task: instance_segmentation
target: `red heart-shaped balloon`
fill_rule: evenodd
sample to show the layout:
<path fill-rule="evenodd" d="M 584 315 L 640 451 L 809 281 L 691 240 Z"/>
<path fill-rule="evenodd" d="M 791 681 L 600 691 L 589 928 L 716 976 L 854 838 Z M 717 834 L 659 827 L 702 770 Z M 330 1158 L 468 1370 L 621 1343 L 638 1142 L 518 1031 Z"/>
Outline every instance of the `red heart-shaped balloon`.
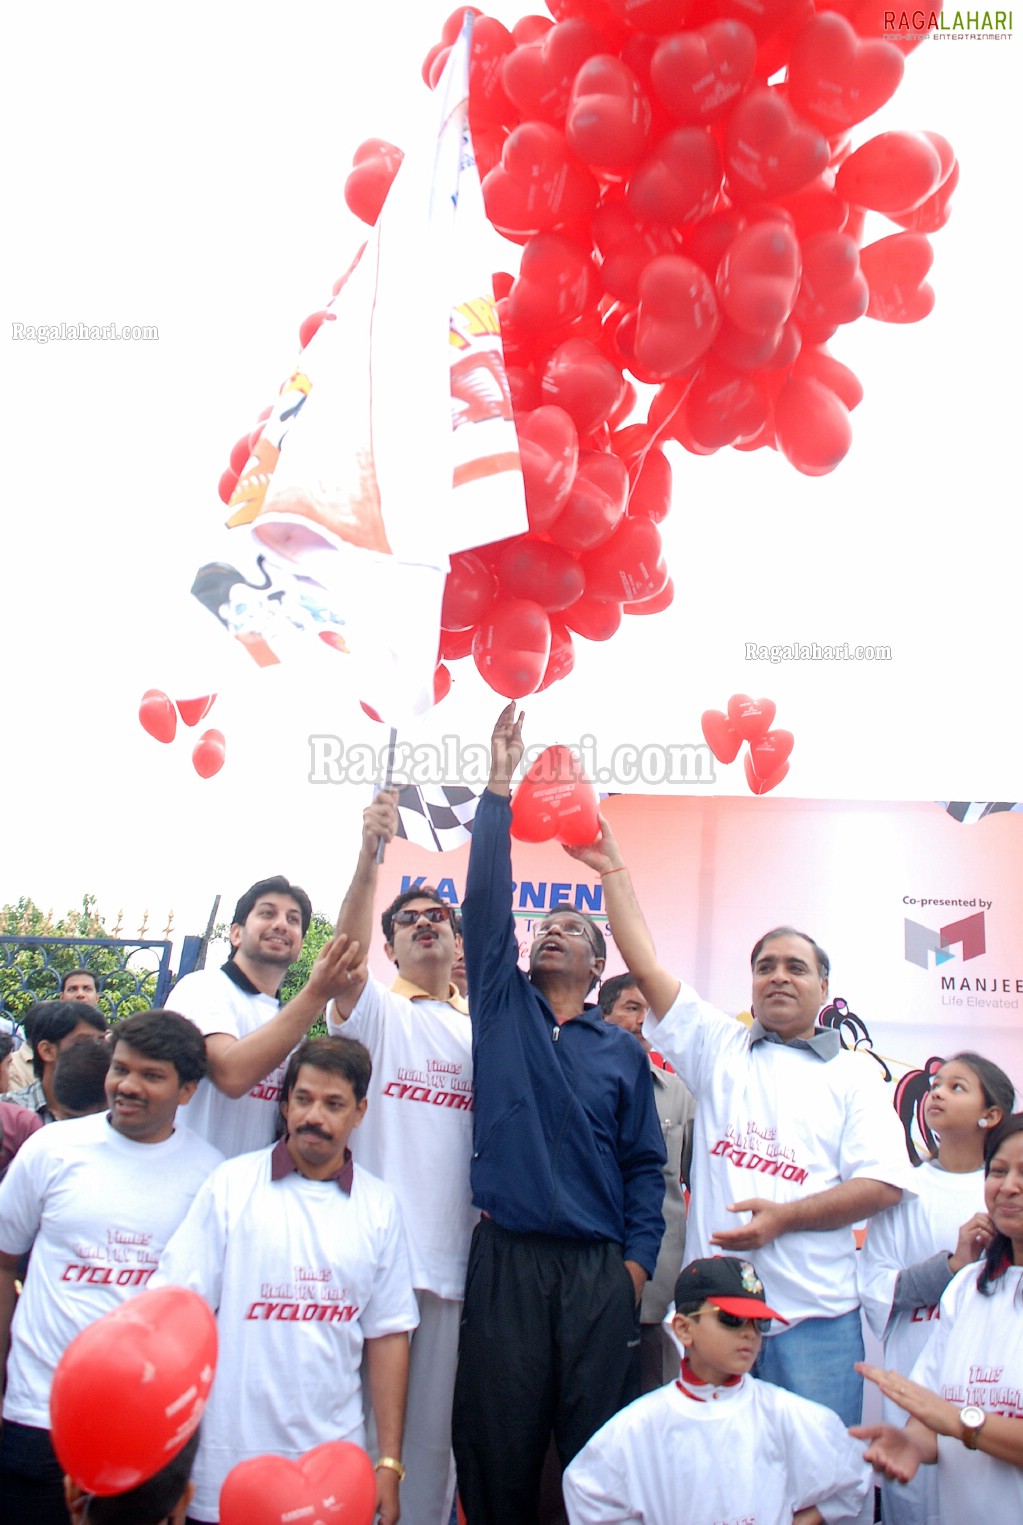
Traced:
<path fill-rule="evenodd" d="M 542 37 L 529 41 L 521 40 L 502 62 L 502 86 L 525 120 L 539 119 L 558 126 L 565 118 L 572 82 L 587 58 L 607 51 L 606 41 L 600 32 L 581 17 L 574 17 L 550 26 Z"/>
<path fill-rule="evenodd" d="M 704 354 L 714 340 L 720 321 L 720 315 L 711 282 L 702 268 L 683 256 L 666 255 L 653 259 L 645 269 L 639 283 L 640 300 L 635 329 L 635 352 L 644 367 L 663 376 L 677 375 L 686 371 Z"/>
<path fill-rule="evenodd" d="M 629 180 L 626 198 L 632 213 L 641 219 L 678 226 L 694 222 L 711 211 L 720 191 L 721 181 L 721 160 L 717 145 L 709 130 L 701 127 L 682 127 L 664 135 L 641 162 Z"/>
<path fill-rule="evenodd" d="M 496 582 L 492 571 L 479 556 L 470 552 L 454 553 L 450 559 L 450 568 L 445 582 L 441 613 L 441 625 L 447 629 L 465 629 L 479 623 L 496 594 Z"/>
<path fill-rule="evenodd" d="M 759 779 L 768 780 L 786 763 L 793 748 L 794 738 L 791 732 L 784 730 L 769 730 L 750 742 L 748 754 L 752 770 Z"/>
<path fill-rule="evenodd" d="M 548 531 L 551 540 L 575 554 L 589 551 L 609 540 L 625 514 L 629 488 L 628 471 L 623 461 L 612 453 L 590 450 L 580 450 L 578 468 L 566 505 Z"/>
<path fill-rule="evenodd" d="M 804 475 L 821 476 L 829 473 L 837 467 L 848 452 L 852 439 L 848 410 L 840 398 L 826 386 L 808 376 L 792 375 L 776 397 L 774 408 L 774 429 L 777 446 L 789 462 Z"/>
<path fill-rule="evenodd" d="M 840 325 L 854 321 L 866 313 L 869 297 L 867 282 L 860 268 L 860 255 L 856 243 L 844 233 L 831 231 L 813 235 L 802 242 L 803 268 L 800 286 L 794 310 L 794 318 L 806 343 L 825 343 Z"/>
<path fill-rule="evenodd" d="M 762 383 L 755 375 L 736 371 L 712 353 L 702 365 L 684 405 L 684 422 L 691 438 L 705 448 L 714 450 L 753 437 L 766 425 L 769 414 L 769 401 Z"/>
<path fill-rule="evenodd" d="M 216 693 L 197 698 L 189 699 L 178 699 L 176 702 L 178 713 L 186 726 L 193 727 L 209 713 L 216 699 Z"/>
<path fill-rule="evenodd" d="M 547 231 L 576 220 L 590 218 L 597 201 L 599 186 L 587 167 L 574 154 L 563 134 L 549 123 L 523 122 L 506 139 L 500 163 L 483 178 L 483 190 L 487 214 L 498 232 L 515 237 Z"/>
<path fill-rule="evenodd" d="M 756 795 L 763 795 L 770 791 L 783 781 L 789 771 L 789 765 L 787 761 L 783 763 L 767 778 L 761 779 L 755 771 L 749 753 L 744 756 L 744 771 L 749 788 Z"/>
<path fill-rule="evenodd" d="M 581 316 L 596 294 L 595 274 L 589 253 L 578 243 L 557 234 L 547 233 L 530 238 L 524 247 L 518 275 L 507 300 L 509 317 L 513 323 L 527 329 L 552 329 L 568 323 Z"/>
<path fill-rule="evenodd" d="M 283 1525 L 287 1522 L 306 1518 L 334 1525 L 370 1525 L 375 1513 L 376 1477 L 370 1458 L 363 1449 L 349 1442 L 332 1441 L 314 1448 L 296 1461 L 281 1456 L 261 1455 L 239 1463 L 225 1477 L 219 1500 L 220 1525 Z"/>
<path fill-rule="evenodd" d="M 580 436 L 589 435 L 608 419 L 622 391 L 622 376 L 619 368 L 589 339 L 579 338 L 566 341 L 552 350 L 544 365 L 542 383 L 543 404 L 563 408 L 572 418 Z"/>
<path fill-rule="evenodd" d="M 927 236 L 919 233 L 904 232 L 883 238 L 861 250 L 861 265 L 871 293 L 866 315 L 888 323 L 906 323 L 918 321 L 928 315 L 934 306 L 935 297 L 933 289 L 925 280 L 933 260 L 933 252 Z"/>
<path fill-rule="evenodd" d="M 675 590 L 673 580 L 669 577 L 660 591 L 646 599 L 623 603 L 622 610 L 624 615 L 641 616 L 656 614 L 670 607 L 674 600 Z"/>
<path fill-rule="evenodd" d="M 495 569 L 502 594 L 517 598 L 534 600 L 550 612 L 565 609 L 583 595 L 585 583 L 583 571 L 573 556 L 559 545 L 530 536 L 520 536 L 504 543 L 495 561 Z"/>
<path fill-rule="evenodd" d="M 570 629 L 592 641 L 602 641 L 610 639 L 620 627 L 623 611 L 620 603 L 612 600 L 597 598 L 589 594 L 585 594 L 562 613 L 561 618 Z"/>
<path fill-rule="evenodd" d="M 901 214 L 889 214 L 892 220 L 906 230 L 921 233 L 933 233 L 944 227 L 950 217 L 950 200 L 959 182 L 960 174 L 958 162 L 954 161 L 947 177 L 935 193 L 909 212 Z M 927 133 L 932 142 L 938 135 Z"/>
<path fill-rule="evenodd" d="M 362 143 L 353 155 L 353 168 L 346 180 L 343 193 L 347 207 L 359 218 L 370 226 L 375 224 L 403 158 L 402 150 L 386 140 L 373 138 Z"/>
<path fill-rule="evenodd" d="M 651 80 L 658 96 L 672 116 L 686 123 L 703 125 L 724 116 L 752 78 L 756 62 L 757 44 L 752 30 L 741 21 L 728 19 L 711 22 L 694 31 L 680 31 L 658 44 L 651 59 Z"/>
<path fill-rule="evenodd" d="M 729 764 L 735 759 L 742 744 L 742 737 L 725 713 L 718 710 L 706 710 L 701 717 L 701 728 L 708 746 L 717 760 L 724 764 Z"/>
<path fill-rule="evenodd" d="M 667 515 L 671 505 L 672 481 L 672 466 L 660 447 L 648 445 L 635 454 L 626 454 L 624 458 L 628 467 L 630 483 L 628 503 L 628 512 L 633 516 L 644 515 L 656 523 L 662 522 Z M 620 453 L 618 445 L 612 442 L 616 453 Z"/>
<path fill-rule="evenodd" d="M 582 65 L 573 82 L 565 126 L 568 143 L 584 162 L 606 174 L 622 176 L 638 161 L 646 148 L 651 122 L 650 104 L 632 70 L 620 59 L 606 53 L 591 58 Z"/>
<path fill-rule="evenodd" d="M 211 729 L 204 732 L 200 737 L 192 752 L 192 762 L 195 770 L 204 780 L 213 776 L 223 767 L 225 759 L 225 739 L 223 733 L 215 729 Z"/>
<path fill-rule="evenodd" d="M 571 635 L 563 619 L 551 619 L 552 640 L 551 645 L 551 653 L 538 692 L 542 692 L 557 682 L 568 676 L 574 668 L 574 646 Z"/>
<path fill-rule="evenodd" d="M 593 785 L 584 776 L 580 762 L 570 750 L 563 746 L 553 746 L 546 749 L 530 767 L 516 788 L 512 800 L 511 834 L 521 840 L 534 842 L 555 839 L 569 845 L 583 846 L 594 841 L 599 834 L 598 797 Z"/>
<path fill-rule="evenodd" d="M 716 282 L 718 300 L 723 311 L 738 328 L 749 334 L 763 336 L 777 332 L 791 314 L 799 286 L 802 266 L 800 248 L 794 230 L 787 222 L 769 220 L 755 223 L 739 232 L 726 252 L 718 268 Z"/>
<path fill-rule="evenodd" d="M 730 697 L 727 707 L 729 720 L 743 740 L 750 742 L 757 741 L 768 732 L 776 713 L 775 701 L 765 698 L 754 698 L 745 694 L 737 694 Z"/>
<path fill-rule="evenodd" d="M 836 189 L 839 195 L 856 206 L 892 215 L 904 214 L 919 206 L 934 194 L 942 182 L 942 157 L 934 143 L 924 133 L 888 132 L 872 138 L 858 148 L 842 163 L 836 178 Z"/>
<path fill-rule="evenodd" d="M 516 423 L 523 474 L 527 513 L 531 529 L 538 532 L 545 530 L 559 514 L 568 498 L 578 465 L 579 450 L 577 430 L 571 416 L 561 408 L 553 405 L 541 405 Z"/>
<path fill-rule="evenodd" d="M 619 602 L 637 602 L 653 596 L 663 588 L 668 579 L 668 570 L 661 554 L 661 538 L 653 522 L 645 518 L 633 518 L 626 516 L 609 540 L 583 558 L 582 563 L 586 578 L 586 593 L 594 597 L 610 599 Z"/>
<path fill-rule="evenodd" d="M 846 17 L 830 11 L 812 17 L 797 32 L 791 44 L 787 80 L 789 100 L 801 115 L 833 136 L 870 116 L 889 100 L 899 86 L 905 68 L 901 49 L 881 39 L 861 40 Z"/>
<path fill-rule="evenodd" d="M 537 690 L 545 672 L 550 655 L 552 634 L 549 615 L 536 601 L 499 596 L 490 607 L 485 618 L 477 628 L 473 639 L 472 650 L 479 673 L 493 689 L 507 698 L 518 698 Z"/>
<path fill-rule="evenodd" d="M 820 132 L 800 119 L 786 100 L 773 89 L 762 87 L 751 91 L 736 104 L 727 123 L 725 161 L 728 184 L 734 198 L 744 204 L 770 200 L 793 191 L 815 179 L 827 166 L 829 155 L 828 141 Z"/>
<path fill-rule="evenodd" d="M 174 705 L 167 694 L 160 690 L 150 689 L 145 692 L 139 707 L 139 721 L 145 731 L 155 739 L 166 744 L 172 741 L 176 732 L 177 718 Z"/>

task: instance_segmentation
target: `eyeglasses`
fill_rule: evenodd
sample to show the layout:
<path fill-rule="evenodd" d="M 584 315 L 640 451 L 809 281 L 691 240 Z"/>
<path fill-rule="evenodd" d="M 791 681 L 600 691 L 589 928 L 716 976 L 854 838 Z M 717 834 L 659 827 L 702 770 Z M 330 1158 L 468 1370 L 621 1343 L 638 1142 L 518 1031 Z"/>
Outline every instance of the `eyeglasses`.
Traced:
<path fill-rule="evenodd" d="M 705 1312 L 713 1315 L 722 1327 L 732 1330 L 742 1329 L 747 1324 L 751 1324 L 755 1332 L 760 1335 L 764 1335 L 770 1330 L 771 1318 L 739 1316 L 713 1306 Z M 699 1321 L 703 1314 L 694 1314 L 690 1316 L 691 1321 Z"/>
<path fill-rule="evenodd" d="M 589 937 L 588 929 L 585 925 L 577 923 L 570 923 L 563 919 L 559 919 L 553 923 L 544 923 L 538 928 L 536 936 L 540 937 L 556 931 L 573 938 Z"/>
<path fill-rule="evenodd" d="M 439 925 L 452 919 L 451 907 L 436 905 L 415 910 L 411 909 L 401 909 L 393 913 L 392 922 L 396 925 L 405 927 L 414 925 L 422 919 L 433 925 Z"/>

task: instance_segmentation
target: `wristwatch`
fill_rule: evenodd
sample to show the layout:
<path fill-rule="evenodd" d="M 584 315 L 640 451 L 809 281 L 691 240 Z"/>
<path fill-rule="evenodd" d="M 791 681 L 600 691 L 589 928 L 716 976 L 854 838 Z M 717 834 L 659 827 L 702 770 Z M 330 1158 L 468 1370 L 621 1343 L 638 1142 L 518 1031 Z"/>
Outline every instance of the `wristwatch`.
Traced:
<path fill-rule="evenodd" d="M 980 1432 L 986 1420 L 986 1412 L 981 1408 L 975 1405 L 968 1405 L 959 1412 L 959 1418 L 962 1428 L 962 1440 L 965 1447 L 973 1452 L 978 1449 Z"/>
<path fill-rule="evenodd" d="M 406 1469 L 402 1462 L 396 1458 L 388 1456 L 381 1456 L 375 1464 L 375 1470 L 386 1468 L 395 1472 L 397 1475 L 399 1483 L 405 1480 L 406 1473 Z"/>

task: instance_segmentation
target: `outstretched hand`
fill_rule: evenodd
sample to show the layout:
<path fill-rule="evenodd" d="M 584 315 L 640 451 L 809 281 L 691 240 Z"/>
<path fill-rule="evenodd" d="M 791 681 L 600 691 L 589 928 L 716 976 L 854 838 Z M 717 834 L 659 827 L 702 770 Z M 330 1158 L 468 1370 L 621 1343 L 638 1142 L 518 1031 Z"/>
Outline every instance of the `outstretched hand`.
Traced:
<path fill-rule="evenodd" d="M 521 759 L 524 749 L 522 734 L 524 712 L 520 711 L 516 718 L 516 703 L 513 699 L 502 711 L 493 730 L 491 741 L 491 766 L 489 787 L 492 792 L 505 795 L 509 795 L 511 779 Z"/>
<path fill-rule="evenodd" d="M 887 1424 L 851 1426 L 848 1433 L 855 1438 L 870 1441 L 863 1458 L 878 1472 L 895 1482 L 906 1483 L 912 1479 L 925 1459 L 919 1446 L 904 1428 Z"/>
<path fill-rule="evenodd" d="M 728 1230 L 720 1230 L 710 1236 L 710 1243 L 717 1249 L 727 1254 L 733 1254 L 739 1251 L 757 1250 L 772 1242 L 787 1231 L 788 1223 L 783 1204 L 766 1199 L 749 1199 L 728 1205 L 727 1211 L 734 1213 L 751 1213 L 750 1223 Z"/>
<path fill-rule="evenodd" d="M 623 866 L 621 854 L 615 839 L 606 820 L 602 815 L 597 815 L 601 833 L 593 842 L 584 846 L 574 846 L 562 844 L 566 853 L 574 859 L 581 862 L 598 875 Z"/>

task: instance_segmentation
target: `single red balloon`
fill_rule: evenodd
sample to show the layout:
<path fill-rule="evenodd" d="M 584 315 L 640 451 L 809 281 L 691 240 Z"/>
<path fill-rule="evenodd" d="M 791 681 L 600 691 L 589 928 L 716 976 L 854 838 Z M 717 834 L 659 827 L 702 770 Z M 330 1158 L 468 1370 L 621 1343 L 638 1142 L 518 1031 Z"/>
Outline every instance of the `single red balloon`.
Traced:
<path fill-rule="evenodd" d="M 707 744 L 716 759 L 723 764 L 730 764 L 738 754 L 743 739 L 727 715 L 718 710 L 706 710 L 701 717 L 701 727 Z"/>
<path fill-rule="evenodd" d="M 842 164 L 836 179 L 836 188 L 840 196 L 860 207 L 892 215 L 904 214 L 919 206 L 936 192 L 942 182 L 942 157 L 934 143 L 924 133 L 888 132 L 874 137 L 855 150 Z"/>
<path fill-rule="evenodd" d="M 658 97 L 673 117 L 686 123 L 702 125 L 718 120 L 729 112 L 752 78 L 756 64 L 757 44 L 753 31 L 740 20 L 725 19 L 711 22 L 694 31 L 682 29 L 659 43 L 652 56 L 651 79 Z"/>
<path fill-rule="evenodd" d="M 794 230 L 787 222 L 769 220 L 755 223 L 739 232 L 726 252 L 717 271 L 716 290 L 720 308 L 736 326 L 748 334 L 764 336 L 776 333 L 789 318 L 795 302 L 802 270 L 801 252 Z"/>
<path fill-rule="evenodd" d="M 625 514 L 629 488 L 628 471 L 621 459 L 612 453 L 584 449 L 580 451 L 578 469 L 565 506 L 548 531 L 549 537 L 565 550 L 574 553 L 586 552 L 608 541 Z M 581 585 L 571 602 L 582 595 L 583 589 Z"/>
<path fill-rule="evenodd" d="M 189 699 L 180 699 L 176 701 L 177 710 L 184 724 L 189 727 L 193 727 L 209 713 L 216 699 L 216 694 L 210 694 L 201 697 Z"/>
<path fill-rule="evenodd" d="M 646 268 L 639 282 L 640 300 L 635 331 L 635 351 L 642 364 L 662 376 L 677 375 L 689 369 L 712 344 L 720 322 L 720 314 L 711 284 L 706 274 L 698 265 L 682 256 L 656 257 Z"/>
<path fill-rule="evenodd" d="M 521 840 L 537 842 L 554 838 L 569 845 L 583 846 L 595 840 L 599 833 L 597 792 L 584 775 L 580 762 L 567 747 L 555 746 L 546 749 L 528 769 L 513 793 L 511 833 Z"/>
<path fill-rule="evenodd" d="M 608 541 L 584 557 L 582 563 L 586 576 L 586 591 L 590 596 L 625 602 L 638 602 L 659 593 L 668 579 L 668 572 L 661 553 L 661 539 L 656 526 L 649 519 L 626 517 Z"/>
<path fill-rule="evenodd" d="M 617 632 L 622 620 L 622 607 L 619 602 L 595 597 L 589 594 L 585 594 L 562 613 L 561 618 L 568 627 L 585 638 L 596 642 L 608 640 Z"/>
<path fill-rule="evenodd" d="M 565 341 L 551 352 L 544 366 L 542 381 L 542 403 L 563 408 L 571 417 L 580 436 L 589 435 L 608 419 L 622 392 L 622 372 L 591 340 L 579 338 Z"/>
<path fill-rule="evenodd" d="M 223 767 L 225 759 L 225 739 L 222 732 L 211 728 L 202 734 L 192 752 L 192 762 L 195 770 L 203 779 L 213 777 Z"/>
<path fill-rule="evenodd" d="M 371 1525 L 376 1511 L 376 1476 L 371 1459 L 361 1447 L 347 1441 L 331 1441 L 316 1447 L 295 1461 L 278 1455 L 259 1455 L 239 1463 L 228 1473 L 222 1485 L 219 1500 L 220 1525 L 279 1525 L 288 1520 L 330 1521 L 332 1525 Z"/>
<path fill-rule="evenodd" d="M 576 154 L 595 170 L 617 177 L 623 176 L 641 157 L 646 147 L 651 125 L 650 104 L 633 72 L 621 59 L 605 53 L 589 59 L 581 67 L 573 82 L 565 126 L 567 140 Z"/>
<path fill-rule="evenodd" d="M 789 772 L 789 763 L 785 761 L 764 779 L 760 777 L 753 766 L 750 754 L 744 756 L 744 770 L 748 786 L 753 793 L 759 796 L 771 791 L 781 783 Z"/>
<path fill-rule="evenodd" d="M 796 190 L 814 180 L 827 166 L 829 155 L 827 140 L 818 130 L 802 120 L 779 92 L 761 86 L 743 97 L 732 110 L 727 124 L 725 158 L 726 174 L 731 194 L 742 204 L 767 201 Z"/>
<path fill-rule="evenodd" d="M 62 1469 L 84 1490 L 101 1497 L 128 1491 L 151 1477 L 179 1452 L 199 1424 L 214 1377 L 217 1357 L 217 1323 L 208 1305 L 195 1293 L 177 1286 L 138 1292 L 78 1333 L 67 1347 L 55 1371 L 49 1398 L 51 1439 Z"/>
<path fill-rule="evenodd" d="M 933 288 L 925 281 L 933 260 L 933 252 L 927 237 L 921 233 L 902 232 L 877 241 L 861 250 L 861 264 L 870 294 L 867 316 L 889 323 L 908 323 L 918 321 L 927 316 L 933 308 L 935 297 Z"/>
<path fill-rule="evenodd" d="M 156 740 L 164 744 L 172 742 L 176 732 L 177 720 L 174 704 L 165 692 L 150 688 L 143 696 L 139 710 L 139 720 L 144 730 Z"/>
<path fill-rule="evenodd" d="M 466 629 L 478 623 L 485 613 L 497 591 L 493 572 L 479 556 L 470 551 L 452 554 L 450 567 L 445 583 L 441 613 L 441 624 L 446 629 Z"/>
<path fill-rule="evenodd" d="M 729 721 L 742 739 L 752 743 L 759 740 L 768 732 L 776 714 L 775 702 L 767 698 L 754 698 L 745 694 L 737 694 L 730 697 L 727 707 Z"/>
<path fill-rule="evenodd" d="M 493 603 L 475 633 L 472 650 L 478 670 L 490 687 L 507 698 L 519 698 L 536 691 L 546 670 L 551 648 L 551 624 L 547 612 L 535 601 L 500 596 Z"/>
<path fill-rule="evenodd" d="M 901 49 L 880 38 L 861 39 L 845 16 L 829 11 L 811 17 L 796 33 L 791 46 L 787 76 L 788 96 L 798 113 L 833 136 L 870 116 L 888 101 L 899 86 L 905 69 Z"/>
<path fill-rule="evenodd" d="M 550 612 L 565 609 L 583 594 L 585 583 L 583 571 L 573 556 L 559 545 L 530 536 L 519 536 L 503 545 L 494 565 L 502 595 L 533 600 Z"/>
<path fill-rule="evenodd" d="M 552 405 L 541 405 L 516 423 L 529 524 L 533 531 L 542 532 L 555 520 L 568 498 L 578 465 L 579 446 L 577 429 L 570 415 L 562 408 Z"/>

